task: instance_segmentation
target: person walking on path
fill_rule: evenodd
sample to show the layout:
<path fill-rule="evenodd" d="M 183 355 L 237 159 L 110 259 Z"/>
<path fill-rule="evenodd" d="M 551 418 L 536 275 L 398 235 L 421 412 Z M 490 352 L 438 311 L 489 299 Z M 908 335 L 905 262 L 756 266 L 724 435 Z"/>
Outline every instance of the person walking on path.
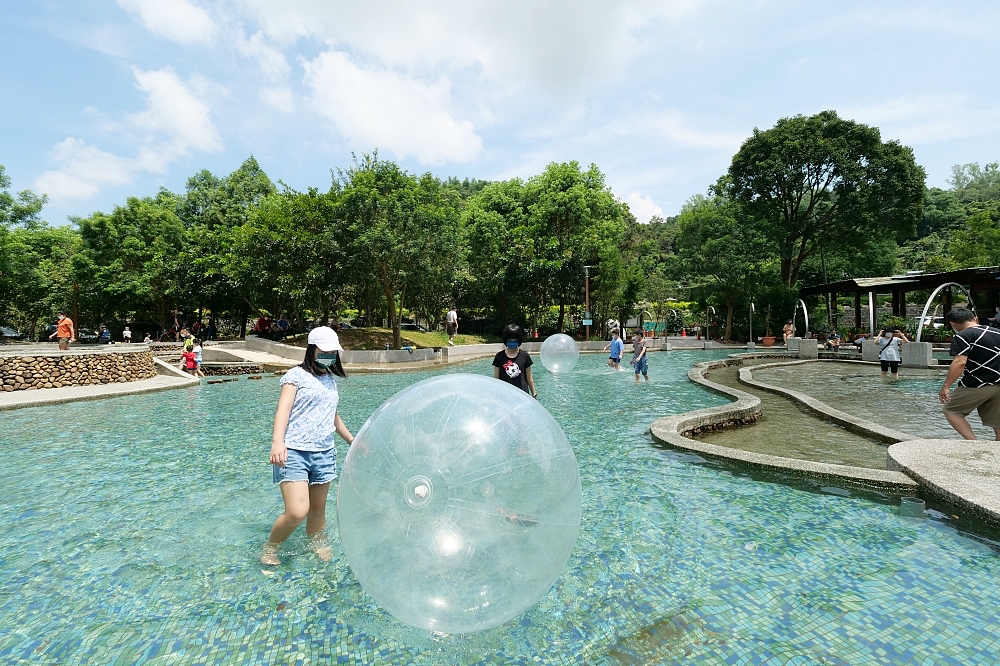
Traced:
<path fill-rule="evenodd" d="M 338 414 L 339 394 L 334 376 L 346 377 L 340 356 L 343 349 L 336 333 L 329 327 L 323 326 L 310 330 L 303 362 L 286 373 L 281 380 L 281 391 L 274 421 L 270 457 L 273 473 L 273 482 L 279 485 L 284 503 L 284 512 L 275 522 L 260 559 L 265 566 L 280 565 L 279 547 L 305 519 L 311 550 L 323 561 L 331 560 L 332 552 L 325 535 L 326 516 L 325 511 L 330 484 L 337 474 L 334 432 L 351 445 L 354 438 Z"/>
<path fill-rule="evenodd" d="M 129 327 L 125 326 L 123 330 L 122 335 L 123 343 L 127 344 L 132 342 L 132 333 Z"/>
<path fill-rule="evenodd" d="M 497 353 L 493 362 L 494 369 L 493 376 L 528 393 L 537 399 L 537 395 L 531 370 L 532 360 L 529 354 L 520 348 L 523 341 L 523 330 L 517 324 L 509 324 L 504 330 L 503 335 L 505 348 Z"/>
<path fill-rule="evenodd" d="M 58 343 L 58 348 L 63 351 L 69 350 L 69 345 L 76 342 L 74 323 L 62 310 L 57 313 L 58 322 L 56 331 L 48 337 L 50 340 L 57 337 Z"/>
<path fill-rule="evenodd" d="M 783 327 L 782 331 L 783 333 L 783 342 L 787 347 L 788 340 L 795 337 L 795 333 L 796 329 L 793 320 L 789 319 Z"/>
<path fill-rule="evenodd" d="M 454 338 L 456 337 L 458 330 L 458 317 L 456 308 L 454 304 L 446 315 L 446 331 L 449 337 L 448 342 L 448 346 L 454 346 Z"/>
<path fill-rule="evenodd" d="M 951 344 L 950 353 L 953 359 L 939 394 L 945 416 L 951 426 L 966 440 L 976 440 L 975 435 L 966 417 L 976 409 L 983 424 L 994 429 L 996 440 L 1000 440 L 1000 331 L 992 327 L 979 325 L 975 313 L 965 308 L 953 308 L 945 318 L 956 332 Z M 949 393 L 950 386 L 957 380 L 959 384 Z"/>
<path fill-rule="evenodd" d="M 604 347 L 604 351 L 610 350 L 608 365 L 617 371 L 621 371 L 620 362 L 622 354 L 624 348 L 624 344 L 620 337 L 620 332 L 617 328 L 611 331 L 612 338 L 608 345 Z"/>
<path fill-rule="evenodd" d="M 898 370 L 901 359 L 900 348 L 900 343 L 909 341 L 903 333 L 898 329 L 890 330 L 884 329 L 879 332 L 876 342 L 879 349 L 879 355 L 881 370 L 881 376 L 883 379 L 887 376 L 887 372 L 891 371 L 894 379 L 899 380 Z"/>
<path fill-rule="evenodd" d="M 634 367 L 636 384 L 640 383 L 640 372 L 646 381 L 649 381 L 648 372 L 647 347 L 646 342 L 640 331 L 637 330 L 634 334 L 633 341 L 633 357 L 630 362 Z"/>

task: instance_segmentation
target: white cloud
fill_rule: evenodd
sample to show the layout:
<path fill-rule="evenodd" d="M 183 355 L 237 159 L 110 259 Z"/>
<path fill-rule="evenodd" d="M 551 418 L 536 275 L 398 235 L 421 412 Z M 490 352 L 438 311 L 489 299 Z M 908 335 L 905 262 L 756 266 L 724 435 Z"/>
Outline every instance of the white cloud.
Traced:
<path fill-rule="evenodd" d="M 258 94 L 261 100 L 278 110 L 287 113 L 289 113 L 294 110 L 294 101 L 292 91 L 286 87 L 267 87 L 261 89 Z"/>
<path fill-rule="evenodd" d="M 187 0 L 118 0 L 118 4 L 132 15 L 137 16 L 148 30 L 165 38 L 182 43 L 213 43 L 216 31 L 216 25 L 206 10 Z"/>
<path fill-rule="evenodd" d="M 650 195 L 641 196 L 639 192 L 632 192 L 627 196 L 626 201 L 631 212 L 641 224 L 648 223 L 653 216 L 663 216 L 663 209 L 653 202 Z"/>
<path fill-rule="evenodd" d="M 360 150 L 385 149 L 402 158 L 412 156 L 422 163 L 437 163 L 471 160 L 482 150 L 482 142 L 471 122 L 457 120 L 450 112 L 450 83 L 443 77 L 430 84 L 388 69 L 359 67 L 342 51 L 326 51 L 311 61 L 304 61 L 305 83 L 312 91 L 312 101 L 318 111 L 332 122 L 351 147 Z"/>
<path fill-rule="evenodd" d="M 96 195 L 103 186 L 127 185 L 138 172 L 162 173 L 170 163 L 194 150 L 210 152 L 222 149 L 223 144 L 211 120 L 209 107 L 200 99 L 169 69 L 145 71 L 133 68 L 137 89 L 146 96 L 147 105 L 144 110 L 127 117 L 125 123 L 119 125 L 119 131 L 135 136 L 139 146 L 134 156 L 120 156 L 100 149 L 74 137 L 69 137 L 53 147 L 51 156 L 60 169 L 43 172 L 35 182 L 35 188 L 50 195 L 53 200 L 84 199 Z"/>
<path fill-rule="evenodd" d="M 725 151 L 735 151 L 748 136 L 747 132 L 732 132 L 713 130 L 705 130 L 698 128 L 689 116 L 676 109 L 670 109 L 663 111 L 655 111 L 644 114 L 632 114 L 624 116 L 588 133 L 587 138 L 591 140 L 606 140 L 609 136 L 620 137 L 640 137 L 645 144 L 655 137 L 670 145 L 691 148 Z"/>
<path fill-rule="evenodd" d="M 636 38 L 634 32 L 657 17 L 678 18 L 705 3 L 701 0 L 670 3 L 635 0 L 611 3 L 562 0 L 541 3 L 524 0 L 505 3 L 451 0 L 432 3 L 402 3 L 385 0 L 358 3 L 323 0 L 286 0 L 278 4 L 269 0 L 239 0 L 267 37 L 287 46 L 304 37 L 313 37 L 374 60 L 390 68 L 414 72 L 439 69 L 472 70 L 486 80 L 511 90 L 527 81 L 555 94 L 576 93 L 594 88 L 621 72 L 628 61 L 645 48 Z"/>
<path fill-rule="evenodd" d="M 853 119 L 863 123 L 878 126 L 882 131 L 883 139 L 896 139 L 905 144 L 924 144 L 947 140 L 994 134 L 1000 118 L 1000 108 L 977 109 L 966 94 L 926 94 L 917 96 L 905 96 L 869 105 L 843 108 L 838 112 L 841 117 Z"/>
<path fill-rule="evenodd" d="M 147 108 L 129 118 L 134 127 L 146 129 L 154 133 L 167 135 L 171 146 L 181 154 L 191 148 L 212 152 L 222 148 L 222 142 L 211 120 L 209 106 L 196 96 L 189 86 L 183 83 L 172 69 L 143 71 L 133 68 L 137 88 L 147 96 Z"/>
<path fill-rule="evenodd" d="M 283 53 L 279 50 L 266 42 L 261 32 L 259 31 L 249 38 L 245 38 L 242 33 L 238 34 L 236 40 L 237 49 L 243 56 L 255 58 L 262 74 L 269 81 L 281 81 L 290 73 L 291 69 Z"/>
<path fill-rule="evenodd" d="M 99 149 L 75 137 L 69 137 L 54 146 L 50 152 L 53 159 L 61 168 L 54 171 L 47 171 L 40 174 L 34 185 L 36 189 L 47 194 L 55 200 L 88 198 L 98 193 L 101 187 L 107 185 L 122 185 L 130 182 L 132 167 L 130 160 Z"/>

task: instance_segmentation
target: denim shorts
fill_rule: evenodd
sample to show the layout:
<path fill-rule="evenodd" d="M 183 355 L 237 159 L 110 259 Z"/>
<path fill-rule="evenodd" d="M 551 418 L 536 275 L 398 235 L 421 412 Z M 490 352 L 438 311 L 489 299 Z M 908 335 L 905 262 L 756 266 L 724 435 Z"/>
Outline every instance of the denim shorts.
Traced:
<path fill-rule="evenodd" d="M 634 363 L 635 374 L 639 376 L 640 372 L 644 375 L 648 375 L 648 369 L 647 358 L 648 357 L 644 356 L 636 361 Z"/>
<path fill-rule="evenodd" d="M 293 449 L 287 449 L 287 459 L 284 467 L 273 465 L 273 483 L 280 483 L 290 481 L 308 481 L 310 485 L 328 483 L 336 478 L 336 449 L 332 448 L 324 451 L 301 451 Z"/>

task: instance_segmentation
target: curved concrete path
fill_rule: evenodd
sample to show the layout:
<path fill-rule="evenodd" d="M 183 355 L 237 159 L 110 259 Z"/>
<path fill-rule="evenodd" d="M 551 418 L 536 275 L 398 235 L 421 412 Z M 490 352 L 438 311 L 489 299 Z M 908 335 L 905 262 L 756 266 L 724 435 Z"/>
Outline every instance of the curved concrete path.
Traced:
<path fill-rule="evenodd" d="M 806 394 L 759 381 L 753 377 L 753 370 L 811 363 L 859 363 L 852 360 L 798 360 L 793 361 L 762 364 L 753 368 L 741 368 L 739 372 L 739 381 L 744 384 L 789 398 L 809 410 L 846 428 L 885 443 L 893 443 L 915 439 L 916 435 L 892 429 L 834 408 L 826 403 Z"/>
<path fill-rule="evenodd" d="M 986 440 L 968 441 L 957 439 L 921 439 L 912 434 L 892 429 L 836 409 L 810 395 L 755 380 L 752 371 L 769 367 L 819 362 L 859 363 L 851 360 L 784 360 L 738 370 L 741 383 L 787 397 L 820 416 L 875 439 L 888 443 L 886 471 L 810 462 L 742 451 L 689 439 L 683 435 L 692 431 L 737 425 L 755 406 L 757 416 L 760 412 L 759 400 L 741 391 L 715 384 L 703 375 L 708 369 L 725 365 L 741 365 L 743 359 L 757 357 L 751 354 L 740 354 L 731 360 L 700 363 L 689 374 L 689 379 L 715 392 L 726 394 L 736 399 L 735 403 L 711 409 L 695 411 L 659 419 L 653 424 L 651 431 L 655 439 L 674 447 L 757 466 L 814 477 L 834 478 L 907 492 L 921 490 L 929 496 L 961 508 L 985 522 L 1000 528 L 1000 442 Z M 757 400 L 756 406 L 748 399 Z"/>
<path fill-rule="evenodd" d="M 672 447 L 713 457 L 730 460 L 755 467 L 778 471 L 794 476 L 824 479 L 850 483 L 867 487 L 891 490 L 899 492 L 914 492 L 918 485 L 906 475 L 898 471 L 866 468 L 802 460 L 735 449 L 688 438 L 684 435 L 694 431 L 747 424 L 756 421 L 761 414 L 760 399 L 747 393 L 712 382 L 703 375 L 708 369 L 742 364 L 742 358 L 734 361 L 719 361 L 698 363 L 688 374 L 690 380 L 712 391 L 735 398 L 736 402 L 717 407 L 693 411 L 658 419 L 651 425 L 650 432 L 656 440 Z"/>
<path fill-rule="evenodd" d="M 894 444 L 888 448 L 889 467 L 904 473 L 916 479 L 922 489 L 938 499 L 956 504 L 986 522 L 1000 527 L 1000 442 L 979 440 L 975 441 L 940 439 L 918 439 Z"/>

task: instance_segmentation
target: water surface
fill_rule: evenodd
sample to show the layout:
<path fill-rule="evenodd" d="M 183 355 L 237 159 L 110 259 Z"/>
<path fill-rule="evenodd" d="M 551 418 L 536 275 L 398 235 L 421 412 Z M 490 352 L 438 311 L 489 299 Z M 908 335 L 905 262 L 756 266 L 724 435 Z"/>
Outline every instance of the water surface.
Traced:
<path fill-rule="evenodd" d="M 355 581 L 331 525 L 334 559 L 324 564 L 306 551 L 302 530 L 290 540 L 287 559 L 274 575 L 264 575 L 256 557 L 281 504 L 266 461 L 278 383 L 272 378 L 0 413 L 8 473 L 0 493 L 0 664 L 205 664 L 288 663 L 495 664 L 577 663 L 694 664 L 979 664 L 996 663 L 1000 636 L 1000 558 L 994 549 L 940 522 L 899 518 L 893 507 L 834 488 L 818 489 L 768 482 L 653 445 L 647 430 L 654 417 L 723 403 L 724 399 L 687 382 L 686 372 L 693 362 L 723 356 L 715 352 L 652 353 L 649 382 L 635 387 L 631 373 L 609 371 L 600 356 L 584 355 L 572 374 L 556 377 L 535 365 L 540 398 L 563 427 L 578 456 L 583 482 L 583 524 L 575 551 L 556 586 L 524 615 L 502 627 L 468 636 L 433 635 L 403 625 L 377 607 Z M 340 384 L 344 419 L 355 431 L 370 412 L 394 392 L 428 374 L 357 375 Z M 488 360 L 458 368 L 460 372 L 490 373 Z"/>

